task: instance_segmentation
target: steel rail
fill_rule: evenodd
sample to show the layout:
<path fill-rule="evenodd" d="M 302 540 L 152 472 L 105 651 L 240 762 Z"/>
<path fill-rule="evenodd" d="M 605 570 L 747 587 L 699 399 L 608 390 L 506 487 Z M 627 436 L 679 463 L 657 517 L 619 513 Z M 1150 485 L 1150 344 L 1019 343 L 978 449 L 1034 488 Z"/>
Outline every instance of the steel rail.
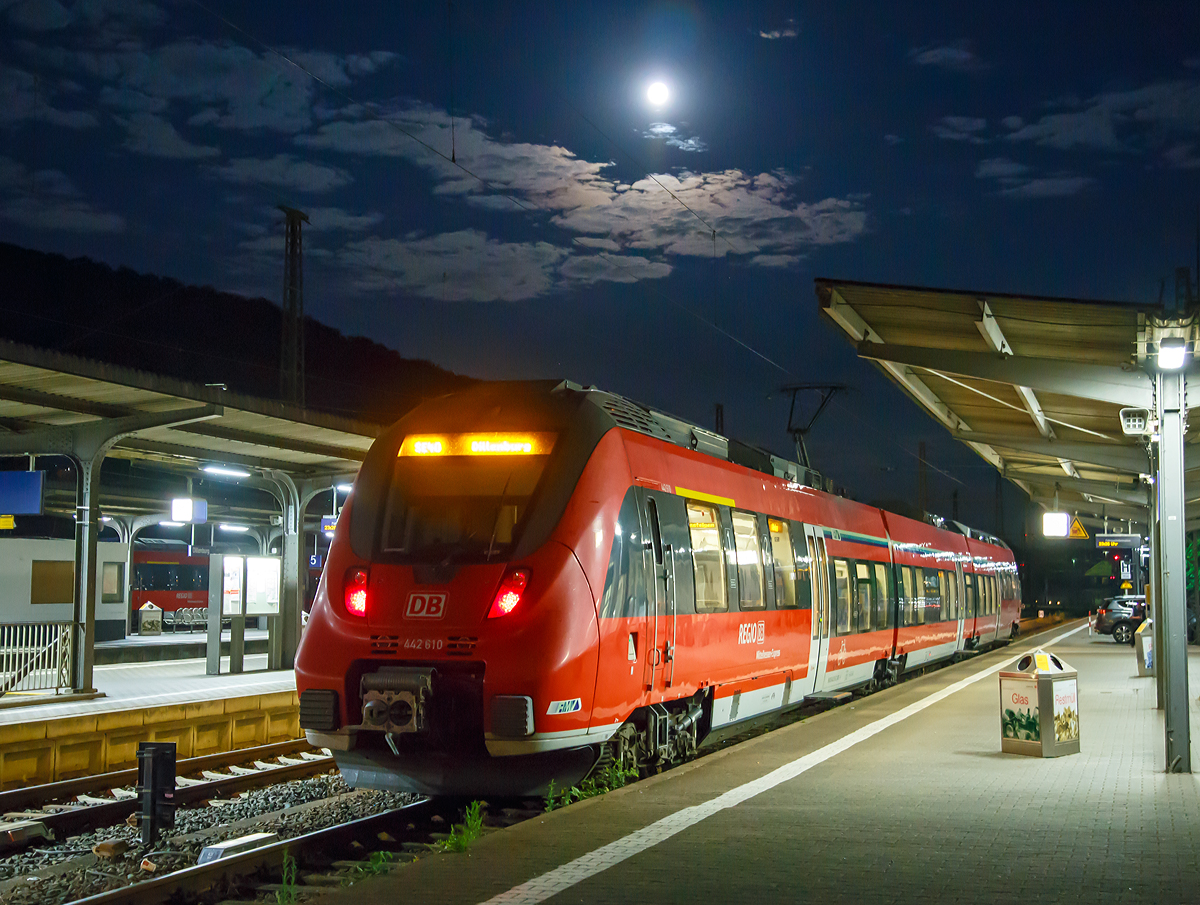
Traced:
<path fill-rule="evenodd" d="M 51 783 L 0 792 L 0 814 L 34 808 L 44 804 L 74 797 L 80 794 L 87 794 L 137 784 L 137 768 L 125 770 L 76 778 Z M 177 762 L 176 775 L 184 775 L 254 760 L 259 760 L 309 749 L 311 745 L 304 738 L 290 741 L 185 759 Z"/>
<path fill-rule="evenodd" d="M 434 801 L 426 798 L 401 807 L 285 840 L 205 864 L 192 866 L 156 878 L 77 900 L 70 905 L 156 905 L 183 897 L 191 899 L 217 888 L 227 889 L 258 872 L 281 867 L 286 853 L 298 860 L 306 854 L 316 854 L 327 857 L 330 850 L 338 846 L 348 846 L 352 840 L 372 838 L 400 815 L 406 823 L 419 819 L 435 809 Z"/>

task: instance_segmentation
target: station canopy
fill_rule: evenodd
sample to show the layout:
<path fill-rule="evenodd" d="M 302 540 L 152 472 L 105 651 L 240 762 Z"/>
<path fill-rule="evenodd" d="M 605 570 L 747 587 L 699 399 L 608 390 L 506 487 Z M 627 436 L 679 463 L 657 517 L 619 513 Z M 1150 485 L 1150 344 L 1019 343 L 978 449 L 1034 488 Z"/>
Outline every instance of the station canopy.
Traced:
<path fill-rule="evenodd" d="M 106 455 L 119 458 L 153 460 L 163 465 L 194 468 L 196 463 L 221 463 L 280 470 L 299 477 L 355 473 L 383 425 L 306 410 L 278 402 L 230 392 L 217 385 L 202 385 L 0 340 L 0 440 L 33 433 L 45 434 L 108 420 L 205 409 L 204 419 L 138 429 L 122 436 Z"/>
<path fill-rule="evenodd" d="M 1041 504 L 1051 506 L 1057 493 L 1060 508 L 1099 517 L 1105 515 L 1146 525 L 1148 512 L 1148 477 L 1153 474 L 1146 436 L 1126 436 L 1122 431 L 1121 408 L 1147 406 L 1154 387 L 1144 368 L 1163 334 L 1180 335 L 1194 343 L 1196 325 L 1179 326 L 1180 319 L 1155 306 L 817 279 L 815 287 L 821 312 L 854 343 L 860 356 L 872 362 L 938 422 Z M 1188 467 L 1200 467 L 1193 437 L 1184 451 Z M 1200 481 L 1187 483 L 1187 502 L 1200 499 Z M 1189 409 L 1200 400 L 1189 391 Z"/>

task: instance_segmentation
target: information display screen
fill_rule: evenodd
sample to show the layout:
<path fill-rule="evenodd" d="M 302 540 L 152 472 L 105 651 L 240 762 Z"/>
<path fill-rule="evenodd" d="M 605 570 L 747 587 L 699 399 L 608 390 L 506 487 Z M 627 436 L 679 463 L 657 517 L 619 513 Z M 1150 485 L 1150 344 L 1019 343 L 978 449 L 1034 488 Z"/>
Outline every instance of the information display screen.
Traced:
<path fill-rule="evenodd" d="M 246 557 L 246 615 L 254 616 L 261 615 L 278 615 L 280 607 L 281 561 L 279 557 Z"/>

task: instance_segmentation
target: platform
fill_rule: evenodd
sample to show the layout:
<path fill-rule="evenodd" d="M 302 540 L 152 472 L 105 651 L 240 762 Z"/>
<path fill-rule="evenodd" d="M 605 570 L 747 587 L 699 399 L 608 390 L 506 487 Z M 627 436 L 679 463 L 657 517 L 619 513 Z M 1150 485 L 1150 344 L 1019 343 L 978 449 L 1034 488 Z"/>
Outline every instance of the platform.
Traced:
<path fill-rule="evenodd" d="M 94 664 L 100 665 L 181 659 L 204 658 L 207 650 L 207 633 L 199 631 L 193 632 L 178 631 L 149 636 L 133 634 L 121 639 L 96 643 Z M 244 641 L 246 654 L 265 653 L 268 649 L 268 631 L 264 629 L 245 629 Z M 226 629 L 222 634 L 222 655 L 229 655 L 230 632 Z"/>
<path fill-rule="evenodd" d="M 88 700 L 54 700 L 52 695 L 37 696 L 47 702 L 0 709 L 0 789 L 134 767 L 139 741 L 175 741 L 179 759 L 300 737 L 297 696 L 293 671 L 265 671 L 266 654 L 245 657 L 245 672 L 235 675 L 206 676 L 206 660 L 193 659 L 95 666 L 94 683 L 105 696 Z M 8 702 L 20 693 L 11 693 L 0 700 Z M 222 660 L 222 669 L 228 669 L 227 658 Z"/>
<path fill-rule="evenodd" d="M 1200 847 L 1200 777 L 1164 773 L 1163 719 L 1155 707 L 1154 678 L 1137 678 L 1132 648 L 1089 634 L 1084 621 L 954 665 L 711 755 L 651 779 L 487 835 L 472 845 L 468 854 L 426 857 L 387 876 L 323 895 L 321 905 L 382 905 L 402 899 L 407 903 L 607 903 L 836 902 L 1182 902 L 1196 899 L 1200 875 L 1193 853 Z M 998 673 L 1036 642 L 1051 648 L 1079 672 L 1081 753 L 1053 760 L 1000 753 Z M 1190 657 L 1194 725 L 1200 688 L 1199 649 Z"/>

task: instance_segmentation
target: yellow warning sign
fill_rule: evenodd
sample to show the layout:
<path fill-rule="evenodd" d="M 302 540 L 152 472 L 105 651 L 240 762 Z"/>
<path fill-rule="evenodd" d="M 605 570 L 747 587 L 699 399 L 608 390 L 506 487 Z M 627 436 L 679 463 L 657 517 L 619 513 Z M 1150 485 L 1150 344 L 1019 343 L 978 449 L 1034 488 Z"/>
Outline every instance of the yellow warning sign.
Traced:
<path fill-rule="evenodd" d="M 1125 581 L 1121 583 L 1120 588 L 1123 590 L 1131 590 L 1133 586 L 1130 581 Z"/>
<path fill-rule="evenodd" d="M 0 515 L 0 530 L 10 530 L 15 529 L 15 517 L 11 515 Z"/>
<path fill-rule="evenodd" d="M 1078 518 L 1074 518 L 1071 523 L 1068 537 L 1072 539 L 1089 539 L 1090 536 Z"/>

